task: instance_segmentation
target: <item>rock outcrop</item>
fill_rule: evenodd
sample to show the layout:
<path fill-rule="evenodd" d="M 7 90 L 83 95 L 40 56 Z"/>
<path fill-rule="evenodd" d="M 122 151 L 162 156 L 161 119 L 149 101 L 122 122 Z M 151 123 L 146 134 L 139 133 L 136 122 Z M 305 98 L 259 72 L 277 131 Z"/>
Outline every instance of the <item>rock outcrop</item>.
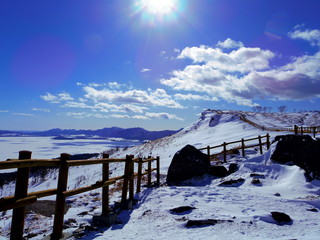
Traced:
<path fill-rule="evenodd" d="M 196 176 L 200 176 L 206 173 L 210 166 L 210 162 L 207 155 L 203 153 L 194 147 L 190 145 L 186 145 L 186 146 L 176 153 L 173 158 L 168 170 L 167 179 L 167 183 L 170 185 L 178 184 L 183 181 L 190 179 Z"/>

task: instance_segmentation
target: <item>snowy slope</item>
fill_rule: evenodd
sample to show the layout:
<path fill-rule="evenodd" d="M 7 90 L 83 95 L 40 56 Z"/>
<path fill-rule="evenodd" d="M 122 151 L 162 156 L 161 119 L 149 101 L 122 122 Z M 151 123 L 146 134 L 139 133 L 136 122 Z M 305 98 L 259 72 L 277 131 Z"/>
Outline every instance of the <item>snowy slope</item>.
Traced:
<path fill-rule="evenodd" d="M 314 181 L 307 184 L 302 170 L 295 166 L 287 166 L 272 163 L 269 159 L 274 146 L 263 155 L 259 155 L 255 150 L 247 150 L 247 157 L 238 157 L 230 161 L 237 161 L 240 167 L 239 171 L 223 179 L 214 178 L 207 176 L 201 179 L 193 179 L 201 186 L 166 187 L 151 189 L 143 188 L 142 192 L 135 197 L 140 200 L 133 210 L 122 212 L 119 217 L 119 223 L 110 228 L 88 232 L 85 239 L 149 239 L 236 239 L 320 239 L 320 213 L 308 210 L 320 209 L 320 181 Z M 209 145 L 218 145 L 225 142 L 266 135 L 267 131 L 260 130 L 241 120 L 238 112 L 225 112 L 207 111 L 202 113 L 200 119 L 190 126 L 173 135 L 122 151 L 117 152 L 110 157 L 121 158 L 128 154 L 133 154 L 137 156 L 160 156 L 161 162 L 161 174 L 166 174 L 173 156 L 176 152 L 189 143 L 199 148 Z M 75 226 L 64 231 L 71 232 L 78 228 L 80 224 L 90 224 L 93 214 L 101 214 L 101 193 L 97 191 L 80 195 L 67 199 L 71 206 L 64 219 L 76 219 Z M 101 165 L 70 168 L 69 185 L 70 189 L 91 184 L 101 179 Z M 37 214 L 29 214 L 26 223 L 26 232 L 40 234 L 31 239 L 39 239 L 51 233 L 53 217 L 44 217 Z M 53 170 L 43 183 L 31 178 L 30 183 L 30 192 L 56 187 L 57 173 Z M 186 228 L 187 219 L 193 220 L 202 219 L 210 219 L 229 220 L 234 221 L 198 228 Z M 280 211 L 289 214 L 293 220 L 292 224 L 280 226 L 271 218 L 271 211 Z M 11 211 L 8 211 L 0 217 L 0 236 L 7 236 L 11 220 Z M 171 208 L 187 205 L 197 208 L 190 213 L 178 215 L 170 214 Z M 233 179 L 244 178 L 244 184 L 234 187 L 223 187 L 218 185 L 224 180 Z M 263 117 L 263 114 L 246 114 L 263 125 L 278 120 L 270 120 L 270 116 Z M 118 176 L 123 174 L 122 164 L 116 164 L 111 166 L 112 175 Z M 13 195 L 13 184 L 11 184 L 0 190 L 1 196 Z M 256 173 L 260 175 L 261 185 L 253 185 L 250 173 Z M 111 199 L 111 203 L 120 199 L 120 194 L 116 193 Z M 300 125 L 296 122 L 298 118 L 293 117 L 289 122 Z M 280 132 L 268 132 L 273 137 Z M 320 125 L 310 121 L 310 125 Z M 52 196 L 46 199 L 54 199 Z"/>

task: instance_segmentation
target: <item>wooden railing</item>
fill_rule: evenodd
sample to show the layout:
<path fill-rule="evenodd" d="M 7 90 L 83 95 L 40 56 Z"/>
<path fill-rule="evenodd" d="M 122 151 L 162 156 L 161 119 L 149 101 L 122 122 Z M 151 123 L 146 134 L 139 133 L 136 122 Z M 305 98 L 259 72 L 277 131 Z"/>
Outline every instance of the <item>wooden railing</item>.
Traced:
<path fill-rule="evenodd" d="M 267 149 L 271 148 L 270 147 L 270 138 L 269 134 L 264 135 L 266 136 L 259 136 L 255 138 L 246 139 L 242 139 L 238 141 L 229 142 L 225 142 L 222 144 L 214 146 L 208 146 L 203 148 L 197 149 L 202 151 L 207 149 L 207 154 L 209 158 L 211 161 L 214 157 L 222 154 L 223 156 L 223 161 L 226 162 L 227 160 L 227 154 L 232 150 L 239 149 L 237 150 L 241 149 L 242 155 L 245 156 L 245 149 L 249 148 L 258 147 L 259 147 L 260 153 L 263 154 L 263 145 L 267 145 Z M 222 148 L 222 151 L 214 154 L 211 154 L 211 149 L 215 149 L 216 148 Z M 258 143 L 252 144 L 247 144 L 247 145 L 244 143 L 255 141 L 258 140 Z M 266 139 L 264 143 L 263 139 Z M 228 148 L 227 149 L 228 146 L 233 146 Z"/>
<path fill-rule="evenodd" d="M 53 231 L 51 237 L 52 240 L 56 240 L 61 238 L 62 234 L 64 218 L 64 211 L 66 198 L 78 194 L 100 188 L 102 188 L 102 212 L 101 216 L 106 216 L 110 213 L 109 204 L 109 186 L 120 180 L 123 181 L 122 189 L 121 204 L 126 204 L 134 199 L 134 181 L 137 177 L 136 192 L 141 192 L 141 186 L 142 176 L 147 175 L 148 185 L 151 185 L 151 173 L 156 170 L 156 182 L 159 187 L 160 183 L 160 157 L 155 158 L 149 157 L 145 159 L 140 158 L 136 158 L 132 155 L 128 155 L 125 159 L 111 159 L 108 154 L 104 154 L 102 159 L 90 160 L 70 160 L 70 154 L 61 154 L 60 159 L 31 159 L 31 151 L 19 151 L 19 159 L 11 159 L 6 161 L 0 162 L 0 169 L 8 169 L 17 168 L 17 175 L 16 179 L 15 192 L 14 196 L 0 197 L 0 211 L 5 211 L 13 208 L 10 240 L 23 240 L 23 235 L 25 212 L 25 207 L 30 204 L 35 202 L 40 198 L 53 195 L 56 195 L 55 209 Z M 91 185 L 70 190 L 67 190 L 68 180 L 68 172 L 70 167 L 88 165 L 94 165 L 97 164 L 102 164 L 102 179 Z M 58 167 L 59 169 L 57 188 L 28 193 L 29 167 Z M 109 163 L 125 163 L 124 170 L 124 175 L 110 178 L 109 175 Z M 135 162 L 138 166 L 137 172 L 133 171 Z M 152 168 L 152 161 L 156 161 L 156 166 Z M 143 163 L 148 163 L 147 167 L 143 169 Z M 129 197 L 127 197 L 129 191 Z"/>
<path fill-rule="evenodd" d="M 283 131 L 290 132 L 294 132 L 296 136 L 297 135 L 299 134 L 303 135 L 305 133 L 313 134 L 314 139 L 315 138 L 317 133 L 319 133 L 320 131 L 320 126 L 311 126 L 313 127 L 299 126 L 295 125 L 292 127 L 285 127 L 287 128 L 279 127 L 278 128 L 276 127 L 272 128 L 263 126 L 256 123 L 246 118 L 246 116 L 242 114 L 240 117 L 241 120 L 248 123 L 253 126 L 265 131 L 274 131 L 279 132 Z"/>

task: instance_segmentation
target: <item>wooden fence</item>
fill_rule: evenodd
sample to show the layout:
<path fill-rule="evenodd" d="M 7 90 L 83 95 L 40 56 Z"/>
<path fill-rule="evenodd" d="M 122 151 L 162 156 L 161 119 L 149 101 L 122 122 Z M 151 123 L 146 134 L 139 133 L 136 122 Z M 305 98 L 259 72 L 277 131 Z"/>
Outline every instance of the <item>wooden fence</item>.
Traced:
<path fill-rule="evenodd" d="M 25 207 L 30 204 L 36 202 L 38 198 L 54 195 L 56 195 L 55 209 L 53 231 L 51 237 L 52 240 L 56 240 L 62 237 L 65 203 L 67 197 L 96 189 L 102 188 L 102 212 L 101 216 L 107 216 L 110 214 L 109 203 L 109 186 L 120 180 L 123 180 L 121 204 L 127 204 L 134 199 L 134 181 L 137 177 L 136 192 L 138 193 L 141 189 L 142 176 L 147 175 L 148 184 L 151 185 L 151 173 L 156 170 L 156 182 L 159 187 L 160 183 L 160 157 L 155 158 L 149 157 L 145 159 L 140 158 L 136 158 L 132 155 L 128 155 L 125 159 L 111 159 L 108 154 L 104 154 L 102 159 L 90 160 L 70 160 L 70 154 L 61 154 L 60 159 L 31 159 L 32 152 L 28 151 L 19 151 L 19 159 L 11 159 L 6 161 L 0 162 L 0 169 L 7 169 L 18 168 L 17 173 L 14 196 L 2 197 L 0 200 L 0 211 L 5 211 L 13 208 L 10 240 L 23 240 L 23 235 L 25 212 Z M 67 190 L 68 180 L 68 175 L 69 167 L 88 165 L 94 165 L 97 164 L 102 164 L 102 179 L 91 185 L 70 190 Z M 58 167 L 59 171 L 58 180 L 56 189 L 51 189 L 35 192 L 28 193 L 29 167 Z M 109 175 L 109 163 L 121 162 L 125 164 L 124 169 L 124 175 L 110 178 Z M 137 172 L 134 172 L 134 166 L 135 162 L 138 166 Z M 156 161 L 156 167 L 152 167 L 152 161 Z M 143 168 L 143 163 L 147 163 L 147 167 Z M 127 197 L 129 191 L 129 197 Z"/>
<path fill-rule="evenodd" d="M 313 134 L 314 139 L 315 138 L 317 133 L 319 133 L 320 131 L 320 126 L 314 126 L 310 127 L 304 126 L 300 126 L 294 125 L 293 127 L 281 128 L 282 127 L 274 128 L 266 127 L 258 124 L 246 118 L 243 114 L 239 116 L 241 120 L 248 123 L 253 126 L 265 131 L 274 131 L 279 132 L 283 131 L 290 132 L 294 132 L 296 136 L 297 135 L 300 134 L 302 135 L 306 133 Z"/>
<path fill-rule="evenodd" d="M 259 147 L 260 153 L 263 154 L 263 145 L 267 145 L 267 149 L 271 148 L 270 147 L 270 138 L 269 134 L 264 135 L 266 136 L 259 136 L 255 138 L 246 139 L 242 139 L 238 141 L 229 142 L 225 142 L 222 144 L 214 146 L 208 146 L 203 148 L 197 149 L 202 151 L 207 149 L 207 154 L 209 158 L 209 160 L 212 160 L 215 156 L 223 154 L 223 161 L 226 162 L 227 160 L 227 154 L 232 150 L 236 149 L 240 150 L 241 148 L 242 155 L 245 156 L 245 149 L 249 148 L 258 147 Z M 210 150 L 217 148 L 222 148 L 222 151 L 218 153 L 213 154 L 212 155 Z M 252 144 L 247 144 L 247 145 L 244 143 L 255 141 L 258 140 L 258 143 Z M 233 146 L 228 149 L 227 146 L 231 146 L 229 145 Z M 263 139 L 266 139 L 264 143 Z"/>

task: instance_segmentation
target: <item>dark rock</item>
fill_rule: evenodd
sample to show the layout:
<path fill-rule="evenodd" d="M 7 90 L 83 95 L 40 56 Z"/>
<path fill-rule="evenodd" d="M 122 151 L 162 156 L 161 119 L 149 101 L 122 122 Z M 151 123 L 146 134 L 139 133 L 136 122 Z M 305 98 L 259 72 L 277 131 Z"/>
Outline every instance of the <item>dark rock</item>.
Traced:
<path fill-rule="evenodd" d="M 231 174 L 235 172 L 239 169 L 239 167 L 237 163 L 231 163 L 229 166 L 229 174 Z"/>
<path fill-rule="evenodd" d="M 318 212 L 318 209 L 314 208 L 310 208 L 312 209 L 307 209 L 307 211 L 316 212 Z"/>
<path fill-rule="evenodd" d="M 308 135 L 280 135 L 275 137 L 275 141 L 277 141 L 278 142 L 276 148 L 271 157 L 271 159 L 280 163 L 285 163 L 294 162 L 292 163 L 299 165 L 297 164 L 299 161 L 298 156 L 301 151 L 301 149 L 305 147 L 309 144 L 313 142 L 313 139 Z"/>
<path fill-rule="evenodd" d="M 299 162 L 301 165 L 296 164 L 304 169 L 309 176 L 313 179 L 316 177 L 320 177 L 320 141 L 314 141 L 305 147 L 301 150 L 301 154 L 299 156 Z"/>
<path fill-rule="evenodd" d="M 74 238 L 79 239 L 80 239 L 86 235 L 85 230 L 86 229 L 80 228 L 78 229 L 76 229 L 73 233 Z"/>
<path fill-rule="evenodd" d="M 186 145 L 186 146 L 176 153 L 173 158 L 168 170 L 167 179 L 167 183 L 170 185 L 174 184 L 178 184 L 183 181 L 190 179 L 196 176 L 200 176 L 206 173 L 210 166 L 210 162 L 207 155 L 203 153 L 194 147 L 190 145 Z"/>
<path fill-rule="evenodd" d="M 275 193 L 274 195 L 278 197 L 282 196 L 281 195 L 280 193 Z"/>
<path fill-rule="evenodd" d="M 235 187 L 242 185 L 240 184 L 244 183 L 245 179 L 241 178 L 235 180 L 231 180 L 225 181 L 218 185 L 221 186 L 237 186 Z"/>
<path fill-rule="evenodd" d="M 253 178 L 251 182 L 252 184 L 257 185 L 261 185 L 261 181 L 257 178 Z"/>
<path fill-rule="evenodd" d="M 291 223 L 292 223 L 292 220 L 289 215 L 286 214 L 281 212 L 271 212 L 272 218 L 280 224 Z"/>
<path fill-rule="evenodd" d="M 288 163 L 292 163 L 302 168 L 306 171 L 307 179 L 313 179 L 320 176 L 320 141 L 313 140 L 311 136 L 307 135 L 282 135 L 276 137 L 275 140 L 278 141 L 276 148 L 271 157 L 271 159 L 275 161 L 283 164 Z"/>
<path fill-rule="evenodd" d="M 220 165 L 221 166 L 210 166 L 207 173 L 210 175 L 218 177 L 224 177 L 228 175 L 228 171 L 225 167 Z"/>
<path fill-rule="evenodd" d="M 262 174 L 252 173 L 251 172 L 250 177 L 259 178 L 264 178 L 266 177 Z"/>
<path fill-rule="evenodd" d="M 233 220 L 224 220 L 210 219 L 207 219 L 203 220 L 188 220 L 187 225 L 186 223 L 186 227 L 200 227 L 204 226 L 215 225 L 221 223 L 229 222 L 233 222 Z"/>
<path fill-rule="evenodd" d="M 170 209 L 170 212 L 174 214 L 184 213 L 185 214 L 190 213 L 193 209 L 197 209 L 195 207 L 187 206 L 180 206 L 182 207 L 178 207 L 176 208 Z"/>

